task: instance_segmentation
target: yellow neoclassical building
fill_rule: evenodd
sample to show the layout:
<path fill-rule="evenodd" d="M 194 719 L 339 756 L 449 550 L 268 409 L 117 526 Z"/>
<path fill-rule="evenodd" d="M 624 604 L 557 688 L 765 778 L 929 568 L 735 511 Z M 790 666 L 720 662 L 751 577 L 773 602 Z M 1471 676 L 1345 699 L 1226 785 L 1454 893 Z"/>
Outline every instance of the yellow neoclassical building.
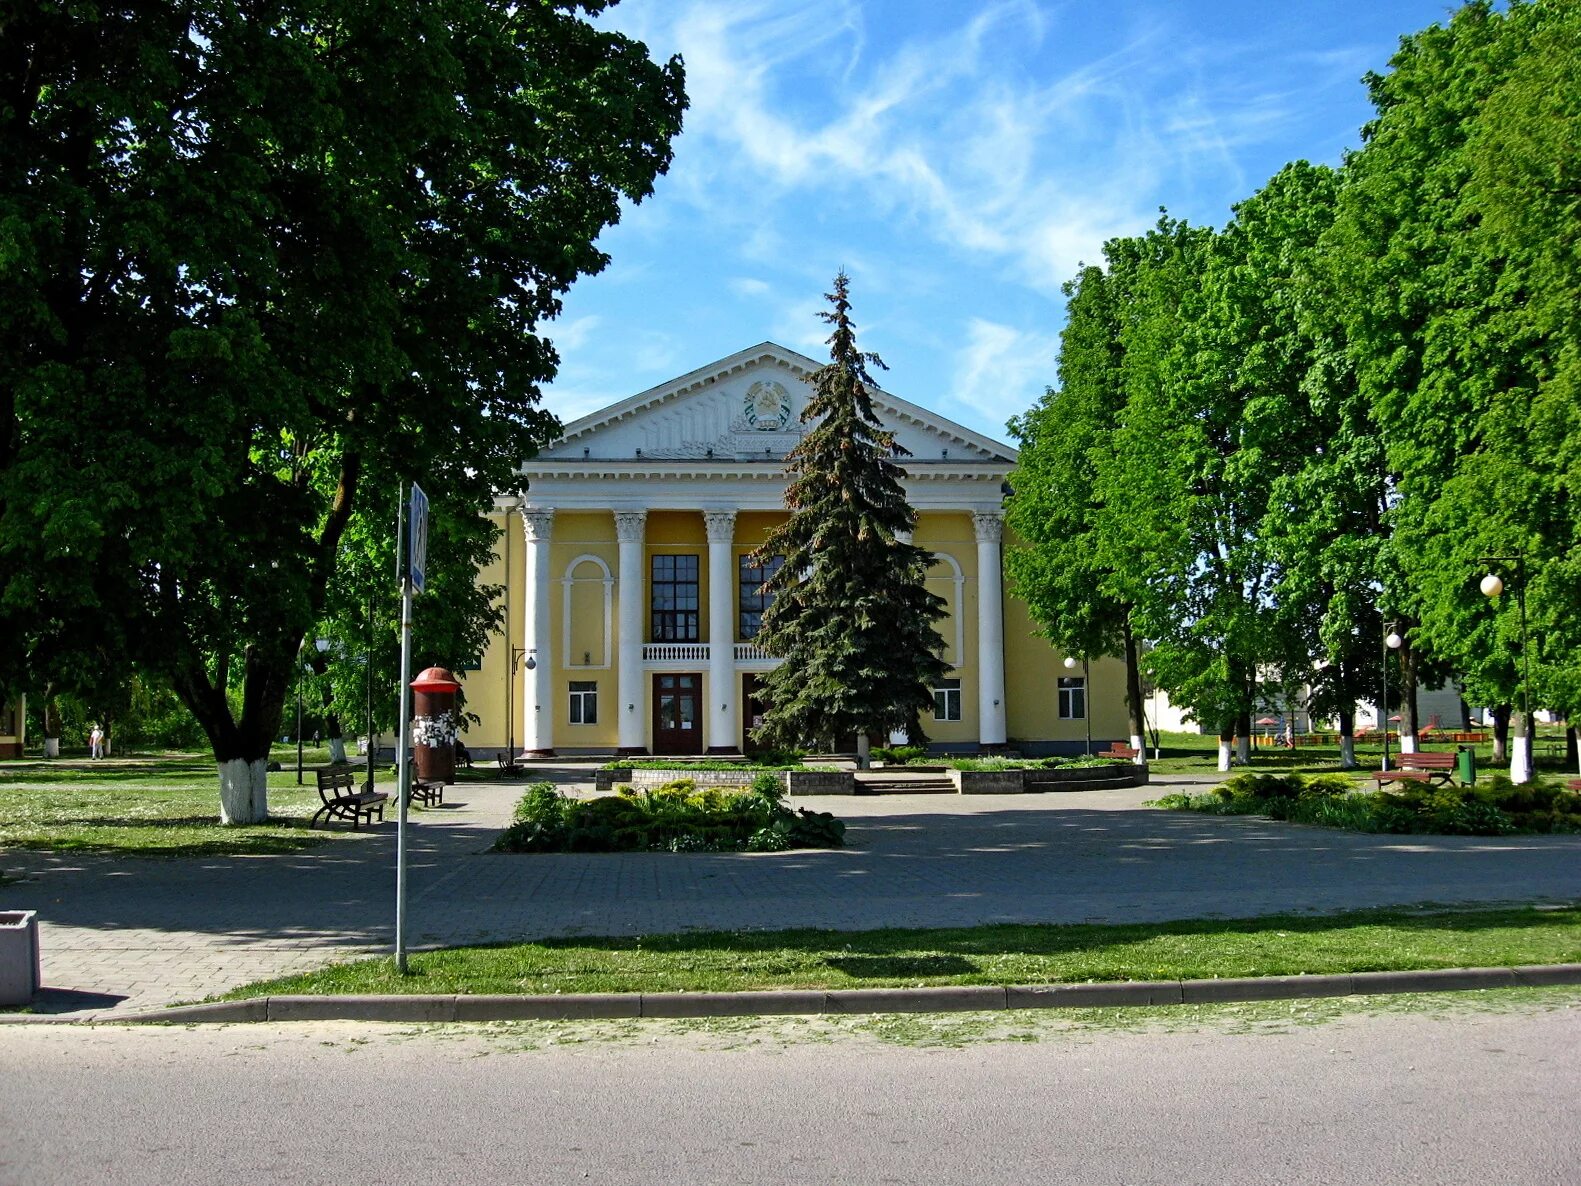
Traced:
<path fill-rule="evenodd" d="M 773 524 L 784 520 L 785 456 L 801 437 L 800 417 L 818 361 L 765 342 L 622 401 L 566 426 L 564 436 L 525 466 L 526 497 L 497 500 L 495 514 L 504 529 L 486 580 L 504 586 L 505 633 L 494 638 L 478 669 L 463 673 L 467 709 L 481 718 L 464 736 L 474 754 L 513 750 L 530 755 L 735 753 L 750 749 L 758 679 L 778 661 L 755 643 L 767 573 L 748 559 Z M 1024 605 L 1007 593 L 1003 577 L 1004 485 L 1017 457 L 1013 449 L 879 390 L 874 407 L 905 449 L 906 490 L 918 516 L 914 540 L 936 556 L 927 581 L 950 609 L 938 626 L 950 668 L 923 723 L 934 747 L 956 751 L 1009 748 L 1029 753 L 1076 753 L 1127 737 L 1121 664 L 1108 659 L 1071 667 L 1036 634 Z"/>

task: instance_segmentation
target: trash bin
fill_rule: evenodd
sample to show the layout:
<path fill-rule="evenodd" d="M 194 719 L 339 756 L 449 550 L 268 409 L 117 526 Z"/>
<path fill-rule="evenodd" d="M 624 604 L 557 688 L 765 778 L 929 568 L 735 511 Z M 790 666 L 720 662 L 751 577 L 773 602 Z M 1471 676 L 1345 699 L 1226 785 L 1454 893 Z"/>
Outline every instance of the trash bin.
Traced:
<path fill-rule="evenodd" d="M 1466 745 L 1462 745 L 1457 748 L 1456 763 L 1456 778 L 1462 786 L 1471 786 L 1475 784 L 1476 778 L 1475 753 L 1474 749 Z"/>
<path fill-rule="evenodd" d="M 35 911 L 0 911 L 0 1005 L 28 1005 L 40 986 L 40 955 Z"/>

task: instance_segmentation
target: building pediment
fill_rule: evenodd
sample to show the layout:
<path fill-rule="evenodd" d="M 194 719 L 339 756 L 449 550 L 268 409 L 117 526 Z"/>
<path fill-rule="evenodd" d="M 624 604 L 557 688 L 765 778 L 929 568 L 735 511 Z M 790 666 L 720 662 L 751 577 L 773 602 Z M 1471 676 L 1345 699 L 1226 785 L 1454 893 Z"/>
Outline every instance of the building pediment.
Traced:
<path fill-rule="evenodd" d="M 803 436 L 802 414 L 812 391 L 807 379 L 822 363 L 767 341 L 644 391 L 567 425 L 562 438 L 541 452 L 528 471 L 539 463 L 684 460 L 779 463 Z M 1014 462 L 1015 450 L 877 388 L 872 395 L 880 419 L 912 457 L 904 461 L 908 467 L 941 463 L 956 467 L 976 463 L 1001 468 Z"/>

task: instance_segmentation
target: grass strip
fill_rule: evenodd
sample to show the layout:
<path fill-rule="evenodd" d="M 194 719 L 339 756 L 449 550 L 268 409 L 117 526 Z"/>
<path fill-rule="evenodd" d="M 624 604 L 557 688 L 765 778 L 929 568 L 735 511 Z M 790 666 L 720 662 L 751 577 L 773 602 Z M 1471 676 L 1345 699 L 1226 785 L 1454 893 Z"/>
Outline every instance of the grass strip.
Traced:
<path fill-rule="evenodd" d="M 1581 962 L 1581 907 L 1511 908 L 1492 910 L 1376 910 L 1320 917 L 1294 916 L 1111 925 L 998 925 L 969 928 L 845 931 L 705 932 L 653 936 L 549 939 L 531 943 L 462 947 L 411 954 L 405 977 L 386 958 L 366 959 L 245 986 L 225 995 L 225 1000 L 279 994 L 421 993 L 450 994 L 719 991 L 1182 979 Z"/>

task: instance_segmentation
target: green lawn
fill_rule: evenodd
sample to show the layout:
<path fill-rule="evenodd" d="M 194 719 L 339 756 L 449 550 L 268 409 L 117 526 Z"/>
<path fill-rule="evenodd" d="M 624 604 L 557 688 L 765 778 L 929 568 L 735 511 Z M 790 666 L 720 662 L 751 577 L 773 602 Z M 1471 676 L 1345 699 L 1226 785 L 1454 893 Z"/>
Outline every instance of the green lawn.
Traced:
<path fill-rule="evenodd" d="M 1214 735 L 1166 732 L 1161 734 L 1163 757 L 1155 760 L 1149 745 L 1150 768 L 1154 774 L 1183 774 L 1216 771 L 1218 738 Z M 1288 749 L 1273 747 L 1252 749 L 1251 769 L 1281 773 L 1327 773 L 1339 770 L 1339 747 L 1335 745 Z M 1538 725 L 1535 768 L 1539 774 L 1575 773 L 1563 761 L 1564 730 L 1558 727 Z M 1355 748 L 1359 773 L 1381 769 L 1382 741 L 1373 742 L 1360 741 Z M 1501 769 L 1507 770 L 1507 764 L 1495 765 L 1492 761 L 1492 745 L 1491 741 L 1474 745 L 1478 773 Z M 1454 750 L 1454 744 L 1430 742 L 1422 748 L 1433 750 Z M 1398 753 L 1397 743 L 1391 741 L 1391 755 Z"/>
<path fill-rule="evenodd" d="M 308 771 L 304 786 L 296 786 L 294 747 L 276 746 L 274 756 L 286 769 L 269 775 L 270 822 L 255 826 L 222 827 L 219 822 L 219 795 L 215 763 L 210 755 L 189 753 L 120 756 L 95 762 L 82 758 L 8 760 L 0 763 L 0 848 L 99 852 L 158 857 L 204 856 L 293 852 L 345 834 L 345 827 L 309 830 L 308 823 L 319 804 L 311 767 L 328 764 L 327 748 L 308 749 L 303 756 Z"/>
<path fill-rule="evenodd" d="M 1581 960 L 1581 907 L 1433 912 L 1371 911 L 1324 917 L 1280 916 L 1246 920 L 1203 920 L 1150 924 L 1054 926 L 1001 925 L 962 929 L 700 933 L 629 938 L 582 938 L 414 953 L 406 977 L 396 972 L 390 959 L 369 959 L 239 988 L 226 999 L 276 994 L 648 992 L 1034 983 L 1228 977 L 1572 962 Z"/>

